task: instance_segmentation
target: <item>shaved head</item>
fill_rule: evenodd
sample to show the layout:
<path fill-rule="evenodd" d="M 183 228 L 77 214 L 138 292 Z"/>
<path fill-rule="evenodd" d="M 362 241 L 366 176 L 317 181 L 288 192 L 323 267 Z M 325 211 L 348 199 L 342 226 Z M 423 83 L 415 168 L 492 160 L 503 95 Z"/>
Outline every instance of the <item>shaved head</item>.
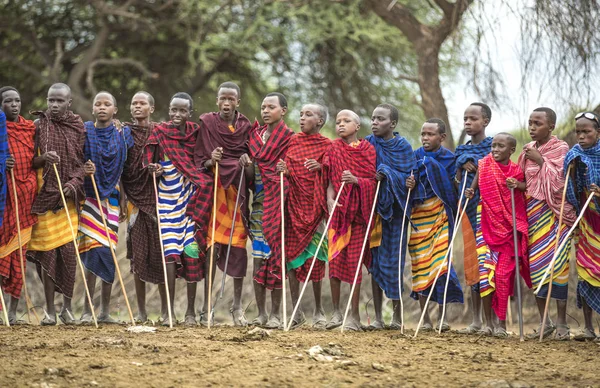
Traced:
<path fill-rule="evenodd" d="M 338 115 L 344 113 L 345 113 L 351 116 L 354 121 L 358 124 L 360 124 L 360 117 L 355 112 L 351 110 L 346 109 L 339 112 Z"/>
<path fill-rule="evenodd" d="M 61 83 L 56 83 L 52 85 L 51 85 L 49 89 L 50 90 L 66 90 L 68 94 L 69 97 L 71 97 L 71 89 L 67 84 Z"/>

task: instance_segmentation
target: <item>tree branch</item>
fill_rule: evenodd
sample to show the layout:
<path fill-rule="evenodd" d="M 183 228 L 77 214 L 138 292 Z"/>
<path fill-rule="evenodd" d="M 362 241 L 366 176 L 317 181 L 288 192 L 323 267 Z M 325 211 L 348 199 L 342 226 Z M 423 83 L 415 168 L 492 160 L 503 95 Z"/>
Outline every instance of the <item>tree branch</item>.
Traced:
<path fill-rule="evenodd" d="M 445 0 L 434 0 L 434 1 L 437 5 L 443 12 L 446 18 L 450 19 L 454 16 L 453 15 L 455 4 L 452 4 Z M 459 2 L 462 0 L 456 0 Z"/>
<path fill-rule="evenodd" d="M 368 3 L 371 9 L 387 23 L 396 27 L 407 37 L 410 42 L 414 42 L 422 38 L 423 34 L 423 29 L 428 27 L 419 22 L 417 19 L 408 8 L 401 4 L 395 3 L 392 8 L 388 10 L 388 6 L 391 5 L 390 0 L 368 0 Z"/>

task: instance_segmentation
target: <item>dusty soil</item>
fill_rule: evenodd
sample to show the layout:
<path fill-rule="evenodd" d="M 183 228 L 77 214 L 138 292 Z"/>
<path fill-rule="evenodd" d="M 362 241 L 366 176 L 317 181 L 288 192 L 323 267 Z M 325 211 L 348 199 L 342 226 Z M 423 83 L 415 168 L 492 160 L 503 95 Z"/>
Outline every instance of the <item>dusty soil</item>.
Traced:
<path fill-rule="evenodd" d="M 344 385 L 385 386 L 446 386 L 526 387 L 541 386 L 598 386 L 600 382 L 598 371 L 599 345 L 595 343 L 527 341 L 521 344 L 516 336 L 505 340 L 446 333 L 442 335 L 424 333 L 414 340 L 395 331 L 359 333 L 324 332 L 303 328 L 287 333 L 276 330 L 265 336 L 248 334 L 248 330 L 229 327 L 203 328 L 158 328 L 157 333 L 129 333 L 124 326 L 84 327 L 22 327 L 0 328 L 0 386 L 60 387 L 65 386 L 117 386 L 162 387 L 223 385 L 230 386 L 340 386 Z M 321 355 L 310 357 L 307 350 L 318 344 L 325 350 Z"/>

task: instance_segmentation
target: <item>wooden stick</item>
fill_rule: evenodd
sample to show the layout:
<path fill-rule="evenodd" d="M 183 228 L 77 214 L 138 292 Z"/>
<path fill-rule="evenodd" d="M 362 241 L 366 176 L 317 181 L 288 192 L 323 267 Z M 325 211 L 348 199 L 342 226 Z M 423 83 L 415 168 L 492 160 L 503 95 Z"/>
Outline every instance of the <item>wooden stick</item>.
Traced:
<path fill-rule="evenodd" d="M 409 188 L 405 204 L 400 238 L 400 245 L 399 258 L 398 273 L 399 299 L 400 307 L 401 329 L 401 334 L 404 334 L 404 309 L 402 297 L 402 261 L 402 250 L 407 247 L 403 244 L 404 233 L 406 221 L 407 210 L 409 203 L 412 188 Z"/>
<path fill-rule="evenodd" d="M 213 209 L 212 210 L 212 226 L 211 247 L 209 263 L 208 284 L 208 305 L 207 309 L 209 314 L 207 327 L 210 331 L 211 326 L 212 316 L 212 311 L 211 307 L 212 301 L 212 278 L 213 270 L 214 254 L 215 236 L 216 224 L 217 202 L 217 198 L 219 171 L 219 163 L 215 161 L 214 182 Z"/>
<path fill-rule="evenodd" d="M 563 214 L 570 172 L 573 164 L 569 164 L 567 172 L 566 172 L 564 188 L 563 189 L 562 200 L 560 208 L 559 219 L 557 229 L 556 237 L 554 246 L 555 250 L 555 253 L 557 253 L 557 249 L 559 245 L 560 241 L 561 228 L 563 219 Z M 546 298 L 545 307 L 542 318 L 542 325 L 541 327 L 539 341 L 542 342 L 543 338 L 544 330 L 548 314 L 549 304 L 550 304 L 552 288 L 553 284 L 554 272 L 555 261 L 552 261 L 551 264 L 550 275 L 550 279 Z"/>
<path fill-rule="evenodd" d="M 76 256 L 78 264 L 82 274 L 83 282 L 91 312 L 94 322 L 96 328 L 98 328 L 97 320 L 92 299 L 87 282 L 85 270 L 80 257 L 77 241 L 76 234 L 73 226 L 66 199 L 64 195 L 59 173 L 55 163 L 53 166 L 57 180 L 59 190 L 60 194 L 66 214 L 71 233 L 75 251 Z"/>
<path fill-rule="evenodd" d="M 19 249 L 20 264 L 22 273 L 23 283 L 23 287 L 25 295 L 26 304 L 27 308 L 27 315 L 29 323 L 31 323 L 30 311 L 32 311 L 38 323 L 40 323 L 40 319 L 36 312 L 32 302 L 29 296 L 27 287 L 26 282 L 26 277 L 25 262 L 23 252 L 23 246 L 20 225 L 19 207 L 18 200 L 18 196 L 16 188 L 16 183 L 14 175 L 14 169 L 11 169 L 10 171 L 13 188 L 13 193 L 14 199 L 16 220 Z"/>
<path fill-rule="evenodd" d="M 323 233 L 320 239 L 318 244 L 314 256 L 313 254 L 312 262 L 306 277 L 307 280 L 304 283 L 300 293 L 296 304 L 292 313 L 292 317 L 294 317 L 301 303 L 302 297 L 306 289 L 316 261 L 323 242 L 327 236 L 331 221 L 332 221 L 333 215 L 337 207 L 340 196 L 345 185 L 343 181 L 337 194 L 331 211 Z M 292 318 L 284 331 L 289 331 L 293 322 L 293 318 Z"/>
<path fill-rule="evenodd" d="M 240 180 L 238 185 L 238 189 L 231 227 L 228 246 L 226 254 L 225 262 L 221 284 L 220 294 L 218 295 L 220 300 L 223 296 L 228 265 L 232 243 L 237 212 L 241 193 L 245 170 L 242 166 L 241 171 Z"/>
<path fill-rule="evenodd" d="M 441 265 L 435 276 L 434 281 L 431 287 L 432 290 L 435 286 L 443 268 L 444 268 L 444 263 L 446 263 L 455 239 L 458 233 L 458 229 L 456 227 L 450 241 L 448 249 Z M 430 292 L 427 298 L 418 324 L 413 338 L 416 338 L 424 319 L 425 314 L 427 311 L 427 307 L 433 293 L 434 292 Z M 457 220 L 456 224 L 460 225 L 462 218 L 464 215 L 470 198 L 466 198 L 465 205 Z"/>
<path fill-rule="evenodd" d="M 99 210 L 105 231 L 107 240 L 109 245 L 109 249 L 112 255 L 116 270 L 116 271 L 121 288 L 132 324 L 134 326 L 136 325 L 126 291 L 116 255 L 114 247 L 113 247 L 108 226 L 106 221 L 102 207 L 102 203 L 100 197 L 95 180 L 95 175 L 91 174 L 90 178 L 92 182 L 92 184 L 96 197 L 98 204 Z M 108 198 L 106 201 L 107 212 L 109 208 Z"/>
<path fill-rule="evenodd" d="M 534 296 L 538 294 L 546 278 L 549 273 L 551 266 L 553 266 L 555 261 L 558 256 L 557 253 L 561 251 L 568 242 L 568 238 L 573 232 L 577 226 L 595 195 L 593 191 L 589 196 L 586 202 L 581 210 L 579 215 L 572 227 L 569 230 L 567 234 L 558 248 L 555 252 L 553 256 L 552 260 L 550 264 L 546 270 L 542 279 L 538 287 L 534 292 Z"/>
<path fill-rule="evenodd" d="M 3 314 L 4 318 L 4 322 L 5 326 L 10 327 L 9 319 L 8 317 L 6 305 L 4 299 L 4 295 L 2 291 L 2 287 L 0 287 L 0 298 Z"/>
<path fill-rule="evenodd" d="M 516 267 L 516 274 L 515 279 L 517 291 L 517 300 L 518 316 L 519 324 L 520 342 L 524 341 L 523 326 L 522 307 L 521 290 L 519 258 L 518 234 L 516 221 L 515 198 L 514 192 L 514 188 L 510 188 L 511 196 L 512 215 L 513 227 L 513 238 L 514 248 Z"/>
<path fill-rule="evenodd" d="M 283 322 L 284 328 L 287 324 L 287 309 L 286 286 L 286 269 L 285 246 L 285 223 L 284 190 L 284 173 L 282 170 L 280 173 L 280 200 L 281 222 L 281 256 L 282 278 L 282 286 L 283 318 Z M 293 321 L 293 316 L 291 316 L 289 321 Z"/>
<path fill-rule="evenodd" d="M 159 239 L 161 250 L 163 271 L 164 275 L 165 287 L 167 303 L 168 311 L 169 327 L 173 329 L 173 324 L 172 311 L 170 299 L 170 293 L 168 283 L 168 278 L 166 265 L 166 261 L 164 253 L 164 246 L 162 236 L 159 206 L 159 200 L 157 187 L 156 180 L 156 172 L 153 171 L 153 182 L 155 195 L 156 205 L 156 212 L 158 229 L 159 235 Z"/>
<path fill-rule="evenodd" d="M 373 204 L 367 226 L 366 231 L 361 250 L 355 275 L 353 282 L 345 311 L 341 328 L 341 332 L 343 333 L 347 317 L 353 297 L 359 273 L 362 267 L 363 261 L 363 257 L 364 253 L 369 237 L 371 231 L 370 229 L 374 214 L 377 203 L 378 195 L 380 187 L 381 181 L 378 181 L 374 198 Z"/>
<path fill-rule="evenodd" d="M 447 277 L 445 285 L 443 299 L 442 312 L 438 329 L 438 334 L 441 334 L 446 310 L 446 306 L 447 294 L 449 283 L 451 270 L 452 266 L 453 250 L 453 246 L 449 246 L 448 248 L 450 251 L 449 256 Z M 463 185 L 461 192 L 457 209 L 459 212 L 461 211 L 462 201 L 466 187 L 468 172 L 467 170 L 464 180 Z M 453 229 L 457 230 L 461 225 L 455 224 Z"/>

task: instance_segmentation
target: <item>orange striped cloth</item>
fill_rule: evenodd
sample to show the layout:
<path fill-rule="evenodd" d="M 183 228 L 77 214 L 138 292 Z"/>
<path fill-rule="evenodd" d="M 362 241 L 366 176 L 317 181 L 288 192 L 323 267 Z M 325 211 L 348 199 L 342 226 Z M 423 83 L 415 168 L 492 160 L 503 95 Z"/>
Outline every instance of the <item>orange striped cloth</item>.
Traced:
<path fill-rule="evenodd" d="M 237 188 L 232 185 L 226 190 L 222 185 L 220 179 L 217 184 L 217 209 L 215 231 L 215 242 L 219 244 L 228 245 L 231 232 L 231 228 L 237 195 Z M 242 218 L 242 211 L 238 205 L 232 241 L 232 247 L 245 248 L 248 236 Z M 212 216 L 211 218 L 207 236 L 208 247 L 210 247 L 212 242 Z"/>

